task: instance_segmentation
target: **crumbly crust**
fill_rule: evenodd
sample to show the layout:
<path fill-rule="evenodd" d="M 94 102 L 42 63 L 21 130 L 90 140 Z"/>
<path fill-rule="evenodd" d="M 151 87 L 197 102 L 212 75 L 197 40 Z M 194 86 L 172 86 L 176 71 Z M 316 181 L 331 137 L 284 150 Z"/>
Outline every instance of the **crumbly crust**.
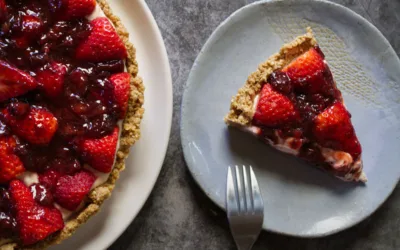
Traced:
<path fill-rule="evenodd" d="M 307 34 L 298 37 L 290 43 L 283 45 L 279 52 L 269 57 L 267 61 L 259 65 L 258 70 L 252 73 L 248 78 L 244 86 L 238 91 L 237 95 L 232 98 L 231 103 L 230 111 L 225 118 L 226 122 L 231 125 L 241 125 L 245 126 L 250 125 L 254 114 L 253 106 L 255 97 L 260 91 L 263 84 L 271 73 L 276 70 L 284 67 L 290 63 L 295 58 L 299 56 L 317 44 L 316 40 L 313 35 L 311 28 L 307 28 Z"/>
<path fill-rule="evenodd" d="M 31 250 L 44 249 L 51 245 L 58 244 L 71 236 L 78 228 L 99 211 L 101 206 L 106 199 L 109 198 L 121 173 L 125 168 L 125 160 L 129 153 L 130 147 L 140 138 L 140 124 L 144 111 L 143 107 L 144 99 L 144 86 L 142 80 L 138 75 L 138 64 L 136 60 L 136 51 L 134 47 L 129 41 L 129 34 L 118 17 L 113 14 L 109 5 L 106 0 L 96 0 L 98 4 L 108 18 L 114 25 L 117 32 L 126 46 L 128 53 L 128 58 L 126 62 L 127 70 L 132 75 L 131 84 L 131 90 L 127 114 L 125 120 L 123 121 L 119 148 L 117 152 L 115 165 L 107 181 L 103 184 L 97 187 L 90 192 L 87 198 L 84 208 L 70 220 L 66 222 L 65 227 L 61 231 L 42 241 L 27 247 L 23 247 L 15 242 L 10 242 L 0 246 L 0 250 L 29 249 Z M 0 243 L 5 242 L 8 240 L 1 240 Z"/>

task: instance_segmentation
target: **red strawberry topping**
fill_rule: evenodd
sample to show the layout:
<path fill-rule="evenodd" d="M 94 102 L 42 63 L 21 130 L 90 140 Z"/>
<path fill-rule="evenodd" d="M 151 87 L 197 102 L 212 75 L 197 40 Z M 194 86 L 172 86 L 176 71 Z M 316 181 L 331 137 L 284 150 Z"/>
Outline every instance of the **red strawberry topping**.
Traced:
<path fill-rule="evenodd" d="M 65 174 L 61 174 L 60 172 L 53 170 L 49 170 L 39 175 L 39 182 L 43 185 L 49 189 L 53 192 L 54 192 L 56 185 L 60 177 L 61 177 Z"/>
<path fill-rule="evenodd" d="M 50 7 L 53 12 L 55 12 L 55 14 L 60 15 L 59 19 L 64 20 L 69 20 L 73 19 L 82 18 L 91 14 L 94 10 L 96 6 L 96 1 L 94 0 L 62 0 L 64 1 L 56 0 L 49 0 Z"/>
<path fill-rule="evenodd" d="M 56 157 L 48 163 L 49 170 L 50 169 L 52 169 L 57 171 L 63 174 L 66 174 L 71 175 L 79 171 L 82 167 L 80 163 L 75 157 L 65 155 L 60 157 Z"/>
<path fill-rule="evenodd" d="M 282 71 L 287 73 L 290 78 L 295 81 L 309 78 L 314 75 L 319 73 L 325 69 L 325 65 L 323 56 L 314 48 L 313 48 L 298 57 L 283 69 Z"/>
<path fill-rule="evenodd" d="M 16 146 L 16 140 L 12 137 L 4 136 L 0 136 L 0 183 L 6 183 L 17 177 L 17 176 L 25 171 L 24 167 L 21 161 L 17 155 L 15 155 L 14 150 Z"/>
<path fill-rule="evenodd" d="M 50 190 L 50 189 L 43 185 L 38 183 L 36 183 L 30 186 L 31 193 L 32 193 L 35 200 L 38 204 L 49 207 L 53 207 L 54 202 L 53 200 L 53 196 Z"/>
<path fill-rule="evenodd" d="M 107 173 L 111 171 L 114 163 L 116 149 L 118 140 L 119 128 L 115 127 L 114 131 L 110 135 L 97 139 L 87 139 L 83 138 L 75 140 L 75 146 L 77 151 L 81 153 L 83 159 L 92 167 L 97 170 L 101 172 Z"/>
<path fill-rule="evenodd" d="M 36 79 L 42 89 L 43 89 L 47 96 L 54 98 L 58 96 L 62 93 L 64 84 L 64 79 L 68 69 L 67 66 L 60 63 L 53 62 L 47 65 L 46 65 L 41 69 L 37 72 L 37 74 Z"/>
<path fill-rule="evenodd" d="M 12 66 L 4 61 L 0 60 L 0 102 L 4 101 L 11 98 L 19 96 L 27 92 L 36 88 L 37 87 L 37 83 L 33 77 L 26 73 Z"/>
<path fill-rule="evenodd" d="M 271 84 L 265 84 L 262 89 L 260 93 L 256 111 L 253 118 L 255 123 L 266 126 L 273 127 L 279 126 L 285 124 L 289 122 L 293 122 L 299 119 L 299 115 L 289 98 L 283 95 L 272 89 Z"/>
<path fill-rule="evenodd" d="M 91 21 L 92 29 L 91 33 L 87 39 L 87 40 L 78 46 L 76 54 L 76 59 L 84 61 L 97 62 L 113 60 L 124 59 L 127 57 L 127 52 L 124 44 L 118 35 L 111 23 L 108 19 L 103 17 L 99 17 Z"/>
<path fill-rule="evenodd" d="M 53 115 L 53 114 L 46 109 L 41 107 L 35 106 L 29 107 L 28 104 L 22 103 L 11 103 L 8 107 L 4 109 L 0 115 L 0 117 L 12 130 L 16 134 L 23 139 L 33 144 L 48 144 L 51 140 L 57 129 L 58 125 L 57 119 Z"/>
<path fill-rule="evenodd" d="M 339 150 L 350 153 L 355 159 L 361 154 L 361 147 L 359 142 L 356 136 L 353 126 L 351 122 L 350 115 L 344 106 L 341 102 L 336 102 L 330 107 L 326 109 L 320 114 L 315 118 L 313 131 L 317 141 L 321 146 L 331 148 L 335 150 Z"/>
<path fill-rule="evenodd" d="M 114 87 L 114 92 L 115 100 L 121 110 L 121 114 L 120 118 L 124 118 L 125 117 L 128 106 L 129 97 L 130 89 L 130 79 L 131 75 L 128 73 L 118 73 L 120 74 L 111 75 L 110 80 Z"/>
<path fill-rule="evenodd" d="M 0 22 L 3 22 L 6 18 L 7 14 L 7 10 L 5 0 L 0 0 Z"/>
<path fill-rule="evenodd" d="M 10 184 L 9 190 L 11 195 L 11 198 L 14 205 L 17 221 L 19 225 L 19 231 L 20 237 L 24 245 L 28 245 L 33 244 L 48 237 L 51 234 L 60 230 L 64 227 L 64 222 L 61 214 L 59 210 L 53 207 L 48 207 L 42 206 L 36 203 L 30 190 L 20 180 L 13 180 Z"/>
<path fill-rule="evenodd" d="M 43 27 L 43 22 L 39 17 L 30 15 L 22 15 L 21 18 L 21 28 L 20 33 L 15 40 L 16 41 L 16 45 L 20 48 L 27 48 L 31 42 L 41 34 Z"/>
<path fill-rule="evenodd" d="M 297 58 L 284 68 L 281 70 L 286 73 L 293 83 L 296 89 L 301 92 L 310 94 L 317 93 L 323 94 L 329 96 L 337 96 L 335 89 L 332 75 L 329 69 L 324 60 L 324 57 L 322 53 L 320 53 L 318 48 L 312 48 Z"/>
<path fill-rule="evenodd" d="M 61 212 L 64 208 L 78 212 L 79 206 L 84 205 L 97 178 L 94 172 L 110 173 L 115 161 L 119 132 L 118 123 L 127 115 L 131 76 L 125 72 L 125 65 L 128 54 L 123 38 L 119 36 L 111 21 L 104 17 L 93 19 L 89 16 L 95 11 L 97 0 L 0 0 L 0 187 L 0 238 L 12 239 L 18 249 L 27 248 L 33 244 L 40 246 L 48 238 L 63 229 L 64 224 Z M 39 182 L 34 181 L 31 177 L 38 176 Z"/>
<path fill-rule="evenodd" d="M 95 175 L 88 171 L 81 171 L 72 176 L 66 175 L 59 178 L 55 189 L 54 196 L 56 202 L 63 207 L 67 209 L 72 211 L 76 210 L 90 190 L 92 186 L 96 179 Z"/>

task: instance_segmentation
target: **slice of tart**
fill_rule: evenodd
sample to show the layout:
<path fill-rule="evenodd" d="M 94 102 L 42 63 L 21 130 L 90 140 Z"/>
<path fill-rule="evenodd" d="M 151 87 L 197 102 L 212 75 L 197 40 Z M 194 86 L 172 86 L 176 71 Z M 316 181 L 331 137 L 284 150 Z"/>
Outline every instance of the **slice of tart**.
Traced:
<path fill-rule="evenodd" d="M 93 215 L 97 213 L 104 201 L 109 197 L 122 170 L 130 148 L 140 137 L 140 124 L 143 113 L 144 87 L 138 75 L 138 67 L 135 57 L 135 49 L 128 39 L 129 35 L 118 18 L 112 14 L 106 0 L 32 0 L 28 1 L 0 0 L 0 249 L 43 249 L 53 244 L 57 244 L 70 236 Z"/>
<path fill-rule="evenodd" d="M 362 150 L 351 121 L 351 115 L 345 106 L 341 93 L 336 84 L 323 54 L 309 27 L 306 34 L 298 37 L 293 41 L 283 46 L 277 54 L 273 55 L 265 62 L 259 66 L 258 70 L 250 75 L 245 85 L 232 100 L 229 114 L 224 118 L 227 124 L 241 129 L 252 134 L 278 150 L 295 156 L 305 160 L 331 173 L 338 178 L 348 181 L 367 181 L 366 177 L 362 170 Z"/>

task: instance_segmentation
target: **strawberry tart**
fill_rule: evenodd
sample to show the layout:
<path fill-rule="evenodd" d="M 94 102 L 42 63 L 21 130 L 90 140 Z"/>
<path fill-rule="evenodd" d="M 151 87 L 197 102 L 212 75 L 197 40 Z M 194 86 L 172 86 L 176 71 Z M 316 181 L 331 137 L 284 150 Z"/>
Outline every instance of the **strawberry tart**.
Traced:
<path fill-rule="evenodd" d="M 271 56 L 267 61 L 260 65 L 257 71 L 250 75 L 245 85 L 232 100 L 230 112 L 225 118 L 227 124 L 241 129 L 251 134 L 280 151 L 293 155 L 309 162 L 346 181 L 367 181 L 362 169 L 362 149 L 351 121 L 351 116 L 344 104 L 341 92 L 337 87 L 324 55 L 317 43 L 309 27 L 307 34 L 298 37 L 293 41 L 283 46 L 277 54 Z"/>
<path fill-rule="evenodd" d="M 42 249 L 58 243 L 71 236 L 75 230 L 97 212 L 104 201 L 109 197 L 122 170 L 130 148 L 140 137 L 140 124 L 143 113 L 144 89 L 141 79 L 137 75 L 138 71 L 134 46 L 127 41 L 129 36 L 118 17 L 112 14 L 106 0 L 0 0 L 0 249 Z"/>

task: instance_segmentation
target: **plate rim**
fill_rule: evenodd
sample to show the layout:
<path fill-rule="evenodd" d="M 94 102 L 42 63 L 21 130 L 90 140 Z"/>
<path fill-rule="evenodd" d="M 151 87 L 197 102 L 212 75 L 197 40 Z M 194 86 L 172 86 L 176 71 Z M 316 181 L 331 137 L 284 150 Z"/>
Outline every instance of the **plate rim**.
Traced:
<path fill-rule="evenodd" d="M 77 230 L 75 234 L 59 244 L 52 246 L 48 249 L 56 250 L 71 249 L 71 245 L 77 249 L 108 249 L 128 228 L 142 210 L 153 190 L 161 172 L 167 152 L 171 134 L 173 114 L 173 84 L 170 64 L 165 44 L 161 32 L 153 15 L 145 0 L 133 0 L 127 1 L 119 0 L 117 1 L 108 1 L 114 14 L 120 18 L 130 34 L 129 39 L 136 48 L 136 54 L 139 66 L 139 77 L 143 78 L 145 90 L 144 115 L 141 124 L 141 137 L 132 147 L 128 157 L 125 161 L 126 169 L 121 173 L 111 196 L 102 205 L 99 212 L 93 216 Z M 154 116 L 163 112 L 163 125 L 157 141 L 157 155 L 152 154 L 151 164 L 144 167 L 135 162 L 146 162 L 151 156 L 147 154 L 141 158 L 137 151 L 145 152 L 151 143 L 148 138 L 154 123 Z M 164 104 L 162 109 L 157 108 L 154 83 L 155 79 L 151 77 L 154 66 L 149 64 L 145 56 L 150 53 L 152 61 L 156 60 L 158 72 L 156 79 L 162 79 L 162 82 L 158 82 L 163 89 L 162 96 Z M 127 27 L 131 22 L 135 25 L 138 21 L 144 23 L 148 27 L 146 34 L 133 29 L 137 26 Z M 124 4 L 135 6 L 135 10 L 129 13 L 117 11 L 123 9 Z M 146 45 L 145 38 L 150 36 L 152 43 L 150 48 L 156 48 L 158 53 L 154 54 Z M 138 187 L 129 183 L 137 180 L 144 177 L 144 187 Z M 139 194 L 134 200 L 125 197 L 132 197 L 132 195 Z M 131 14 L 140 14 L 141 20 Z M 120 209 L 120 207 L 129 207 L 126 209 Z M 114 217 L 118 223 L 113 222 Z M 119 193 L 122 189 L 127 190 Z M 144 53 L 141 57 L 137 55 Z M 101 221 L 106 221 L 103 225 Z M 120 214 L 115 216 L 112 214 Z"/>
<path fill-rule="evenodd" d="M 144 106 L 145 110 L 141 125 L 141 137 L 137 143 L 131 147 L 131 151 L 128 158 L 125 160 L 126 168 L 121 174 L 112 195 L 103 204 L 100 208 L 100 211 L 83 224 L 77 229 L 76 233 L 64 241 L 57 245 L 49 246 L 51 250 L 72 249 L 67 241 L 69 241 L 75 249 L 108 249 L 128 228 L 142 210 L 144 205 L 148 200 L 153 190 L 161 172 L 167 152 L 171 134 L 173 115 L 173 84 L 170 64 L 165 44 L 161 32 L 153 15 L 145 0 L 134 0 L 126 1 L 122 0 L 114 1 L 108 1 L 114 14 L 120 18 L 126 26 L 133 20 L 138 20 L 144 23 L 149 27 L 145 35 L 138 31 L 133 33 L 132 29 L 126 29 L 131 34 L 129 39 L 136 48 L 137 58 L 139 66 L 139 72 L 138 76 L 144 78 L 145 96 Z M 139 150 L 146 149 L 150 143 L 148 137 L 150 133 L 148 127 L 152 128 L 155 122 L 153 116 L 163 111 L 163 124 L 160 135 L 157 142 L 157 155 L 152 157 L 152 165 L 147 169 L 139 165 L 135 165 L 131 157 Z M 157 109 L 154 104 L 157 99 L 154 96 L 154 83 L 148 73 L 154 70 L 153 65 L 148 65 L 146 59 L 138 57 L 142 50 L 145 55 L 148 51 L 145 46 L 143 50 L 138 45 L 143 46 L 143 40 L 139 39 L 135 39 L 135 37 L 145 37 L 149 35 L 153 44 L 151 48 L 157 48 L 157 54 L 151 54 L 152 58 L 156 58 L 158 70 L 157 78 L 162 79 L 162 83 L 158 82 L 163 88 L 163 92 L 162 96 L 165 101 L 162 109 Z M 128 184 L 132 179 L 136 180 L 145 175 L 145 186 L 139 189 L 133 189 L 135 192 L 128 188 L 126 192 L 121 192 L 121 196 L 117 193 L 124 188 L 123 182 L 128 183 L 126 187 L 132 187 Z M 131 10 L 128 18 L 126 18 L 126 13 L 123 14 L 118 11 L 120 5 L 126 4 L 135 4 L 135 11 Z M 140 198 L 136 198 L 133 202 L 125 197 L 127 192 L 131 194 L 139 194 Z M 142 162 L 146 162 L 151 156 L 147 154 L 142 157 L 135 158 Z M 120 211 L 121 204 L 125 204 L 129 209 Z M 134 13 L 139 13 L 143 19 L 139 19 L 131 14 Z M 125 171 L 129 171 L 135 175 L 125 175 Z M 111 222 L 114 217 L 119 223 Z M 119 214 L 122 215 L 113 217 L 113 214 Z M 104 225 L 100 221 L 107 221 Z M 121 180 L 126 176 L 129 178 Z M 133 203 L 135 206 L 128 206 Z M 93 223 L 90 228 L 89 223 Z M 123 196 L 125 199 L 118 198 Z M 113 208 L 118 210 L 109 210 Z M 151 85 L 151 93 L 149 91 Z M 96 227 L 99 227 L 98 232 Z M 110 213 L 112 211 L 118 212 Z"/>
<path fill-rule="evenodd" d="M 160 46 L 162 53 L 160 56 L 162 63 L 165 67 L 159 72 L 164 72 L 165 83 L 167 90 L 166 96 L 167 98 L 167 116 L 169 119 L 165 122 L 165 126 L 167 129 L 166 138 L 163 144 L 162 157 L 160 157 L 159 162 L 156 166 L 154 166 L 155 173 L 151 181 L 151 188 L 144 191 L 145 195 L 144 194 L 145 199 L 138 203 L 138 210 L 128 216 L 132 218 L 127 219 L 125 225 L 120 226 L 118 230 L 114 229 L 114 231 L 120 231 L 114 235 L 117 237 L 110 239 L 109 243 L 105 245 L 105 249 L 109 248 L 126 230 L 129 226 L 136 218 L 139 213 L 143 208 L 155 186 L 161 172 L 165 159 L 170 139 L 172 127 L 173 111 L 173 86 L 171 70 L 170 64 L 165 44 L 163 39 L 162 34 L 156 21 L 152 13 L 145 0 L 139 0 L 138 2 L 141 6 L 152 28 L 155 33 L 156 43 Z M 139 77 L 140 75 L 140 68 L 139 69 Z M 144 85 L 146 88 L 146 81 Z M 140 61 L 138 66 L 140 67 Z M 146 109 L 144 115 L 146 115 Z"/>
<path fill-rule="evenodd" d="M 191 68 L 184 90 L 181 102 L 180 123 L 180 130 L 181 144 L 186 165 L 196 183 L 212 202 L 224 211 L 226 212 L 225 206 L 221 204 L 211 195 L 209 190 L 201 185 L 200 180 L 189 163 L 188 159 L 189 157 L 188 147 L 185 146 L 184 141 L 184 126 L 182 126 L 183 117 L 185 112 L 184 111 L 186 105 L 188 96 L 189 86 L 193 84 L 194 71 L 198 64 L 205 50 L 207 50 L 217 37 L 221 30 L 233 19 L 246 9 L 255 8 L 260 5 L 278 2 L 282 2 L 282 0 L 263 0 L 248 4 L 238 9 L 231 14 L 215 28 L 204 44 L 197 56 Z M 390 190 L 384 198 L 382 203 L 377 206 L 372 212 L 361 217 L 355 220 L 343 227 L 327 231 L 322 233 L 304 234 L 299 233 L 295 234 L 288 233 L 268 228 L 263 223 L 262 230 L 283 235 L 301 238 L 319 238 L 335 234 L 350 228 L 360 223 L 376 212 L 387 200 L 394 191 L 400 180 L 400 176 L 398 176 L 397 181 L 391 188 Z M 358 19 L 375 33 L 385 44 L 390 52 L 397 55 L 395 51 L 389 42 L 379 29 L 366 19 L 364 17 L 347 7 L 336 3 L 325 0 L 309 0 L 302 2 L 290 0 L 286 2 L 293 2 L 302 4 L 306 4 L 308 2 L 317 2 L 333 6 L 333 8 L 338 8 L 357 19 Z M 400 60 L 398 56 L 397 59 L 400 65 Z"/>

